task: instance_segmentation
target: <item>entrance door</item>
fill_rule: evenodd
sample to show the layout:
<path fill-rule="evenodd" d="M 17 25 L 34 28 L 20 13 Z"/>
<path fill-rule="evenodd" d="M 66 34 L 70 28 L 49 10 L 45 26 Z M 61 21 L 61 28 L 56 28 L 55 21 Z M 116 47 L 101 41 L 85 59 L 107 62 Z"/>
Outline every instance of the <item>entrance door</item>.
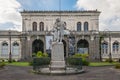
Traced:
<path fill-rule="evenodd" d="M 81 53 L 84 54 L 85 53 L 89 53 L 89 44 L 87 40 L 79 40 L 77 44 L 77 53 Z"/>
<path fill-rule="evenodd" d="M 39 38 L 39 41 L 37 38 L 34 42 L 33 40 L 32 47 L 32 53 L 37 53 L 39 51 L 44 52 L 44 45 L 43 40 L 42 42 Z"/>

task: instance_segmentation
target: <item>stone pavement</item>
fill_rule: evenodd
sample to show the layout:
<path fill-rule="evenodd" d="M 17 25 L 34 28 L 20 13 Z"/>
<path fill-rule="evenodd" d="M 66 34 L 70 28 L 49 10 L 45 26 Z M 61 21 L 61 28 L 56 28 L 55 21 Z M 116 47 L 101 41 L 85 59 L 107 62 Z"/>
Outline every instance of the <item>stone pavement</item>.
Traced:
<path fill-rule="evenodd" d="M 31 72 L 32 68 L 33 67 L 23 67 L 9 66 L 5 66 L 7 67 L 3 70 L 0 70 L 0 80 L 120 80 L 120 70 L 117 70 L 112 67 L 114 66 L 99 67 L 85 67 L 83 68 L 87 71 L 84 73 L 80 74 L 68 75 L 64 75 L 60 76 L 60 75 L 57 76 L 53 75 L 55 76 L 51 75 L 38 75 Z"/>

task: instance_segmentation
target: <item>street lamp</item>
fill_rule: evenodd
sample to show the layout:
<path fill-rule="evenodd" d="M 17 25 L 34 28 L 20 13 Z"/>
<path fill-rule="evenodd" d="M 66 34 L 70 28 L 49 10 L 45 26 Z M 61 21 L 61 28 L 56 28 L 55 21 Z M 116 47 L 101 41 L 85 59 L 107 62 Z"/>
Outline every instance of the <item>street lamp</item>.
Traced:
<path fill-rule="evenodd" d="M 9 63 L 13 62 L 12 61 L 12 57 L 11 50 L 11 30 L 9 30 L 9 41 L 10 45 L 9 50 Z"/>
<path fill-rule="evenodd" d="M 106 30 L 108 31 L 109 43 L 109 60 L 110 64 L 112 61 L 111 48 L 111 35 L 109 30 L 107 28 Z M 104 31 L 105 33 L 105 30 Z"/>

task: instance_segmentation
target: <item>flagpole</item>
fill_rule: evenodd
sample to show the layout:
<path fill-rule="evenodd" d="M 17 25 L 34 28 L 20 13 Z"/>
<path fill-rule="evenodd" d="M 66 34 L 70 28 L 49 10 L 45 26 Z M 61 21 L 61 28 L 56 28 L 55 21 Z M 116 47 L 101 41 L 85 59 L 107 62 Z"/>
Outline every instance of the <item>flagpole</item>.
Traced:
<path fill-rule="evenodd" d="M 59 11 L 60 21 L 61 19 L 61 0 L 59 0 Z"/>

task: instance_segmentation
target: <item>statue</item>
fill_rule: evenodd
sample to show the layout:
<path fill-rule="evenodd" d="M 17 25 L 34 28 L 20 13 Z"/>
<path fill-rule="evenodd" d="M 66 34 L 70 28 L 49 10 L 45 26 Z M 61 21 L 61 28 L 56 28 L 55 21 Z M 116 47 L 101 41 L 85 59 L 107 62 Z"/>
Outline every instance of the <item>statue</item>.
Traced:
<path fill-rule="evenodd" d="M 53 41 L 56 42 L 62 42 L 63 37 L 64 35 L 65 23 L 60 20 L 60 18 L 57 18 L 55 24 L 54 24 L 52 32 L 54 33 L 52 33 L 53 35 Z"/>

